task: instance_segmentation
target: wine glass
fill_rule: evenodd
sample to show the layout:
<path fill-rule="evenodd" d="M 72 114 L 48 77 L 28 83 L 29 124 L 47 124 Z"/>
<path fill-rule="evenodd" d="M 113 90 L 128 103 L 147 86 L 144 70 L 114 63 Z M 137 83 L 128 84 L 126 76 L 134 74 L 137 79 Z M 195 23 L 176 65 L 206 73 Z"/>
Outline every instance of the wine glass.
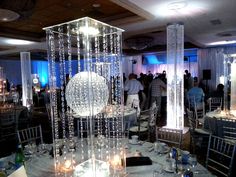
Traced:
<path fill-rule="evenodd" d="M 37 150 L 36 142 L 35 141 L 31 141 L 28 145 L 29 150 L 28 148 L 28 150 L 32 158 L 33 155 L 34 156 L 37 151 Z"/>
<path fill-rule="evenodd" d="M 161 165 L 157 164 L 156 168 L 153 172 L 153 177 L 164 177 L 165 175 L 164 171 L 163 170 L 163 165 Z"/>
<path fill-rule="evenodd" d="M 195 154 L 191 154 L 189 158 L 189 165 L 192 167 L 190 168 L 194 168 L 197 164 L 197 158 Z"/>

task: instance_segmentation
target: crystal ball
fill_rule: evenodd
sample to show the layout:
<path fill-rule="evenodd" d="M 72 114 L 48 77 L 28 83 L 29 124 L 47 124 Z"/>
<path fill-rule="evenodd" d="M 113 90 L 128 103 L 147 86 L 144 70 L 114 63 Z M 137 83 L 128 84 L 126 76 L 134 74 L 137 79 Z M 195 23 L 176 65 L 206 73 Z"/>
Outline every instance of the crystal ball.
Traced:
<path fill-rule="evenodd" d="M 65 93 L 67 104 L 74 112 L 80 116 L 92 116 L 97 114 L 103 110 L 103 109 L 107 104 L 109 96 L 108 86 L 107 86 L 105 78 L 101 76 L 94 72 L 87 72 L 83 71 L 78 73 L 74 76 L 71 78 L 66 87 L 66 91 Z"/>

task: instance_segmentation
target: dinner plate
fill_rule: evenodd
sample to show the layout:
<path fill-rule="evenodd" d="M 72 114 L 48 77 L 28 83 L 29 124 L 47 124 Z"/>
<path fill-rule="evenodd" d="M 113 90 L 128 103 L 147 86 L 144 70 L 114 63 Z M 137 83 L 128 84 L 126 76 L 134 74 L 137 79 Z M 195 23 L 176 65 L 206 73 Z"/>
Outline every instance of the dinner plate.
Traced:
<path fill-rule="evenodd" d="M 170 173 L 174 173 L 176 171 L 174 169 L 164 168 L 164 171 Z"/>
<path fill-rule="evenodd" d="M 165 154 L 169 152 L 170 150 L 170 148 L 168 147 L 164 147 L 164 149 L 163 150 L 159 150 L 158 153 L 163 154 Z"/>

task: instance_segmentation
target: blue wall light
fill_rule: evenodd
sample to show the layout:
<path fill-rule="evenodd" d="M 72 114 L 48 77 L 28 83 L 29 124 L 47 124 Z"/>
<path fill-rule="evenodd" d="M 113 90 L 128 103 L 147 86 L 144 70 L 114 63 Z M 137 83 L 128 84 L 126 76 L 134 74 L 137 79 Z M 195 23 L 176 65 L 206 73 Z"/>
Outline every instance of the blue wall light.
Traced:
<path fill-rule="evenodd" d="M 32 61 L 32 66 L 31 70 L 33 71 L 30 71 L 34 74 L 38 74 L 40 83 L 41 83 L 42 88 L 43 87 L 47 86 L 45 85 L 48 84 L 48 62 L 46 61 Z"/>
<path fill-rule="evenodd" d="M 143 62 L 144 65 L 148 65 L 159 64 L 163 64 L 163 62 L 158 60 L 157 55 L 151 54 L 147 54 L 149 55 L 144 55 Z"/>

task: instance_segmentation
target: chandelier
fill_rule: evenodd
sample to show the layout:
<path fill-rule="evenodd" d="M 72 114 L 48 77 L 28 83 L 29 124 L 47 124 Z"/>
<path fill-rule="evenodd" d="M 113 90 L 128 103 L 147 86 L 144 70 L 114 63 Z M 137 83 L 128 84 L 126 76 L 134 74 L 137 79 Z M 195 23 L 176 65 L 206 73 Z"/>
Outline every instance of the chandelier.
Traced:
<path fill-rule="evenodd" d="M 125 41 L 126 46 L 132 49 L 137 50 L 143 50 L 153 45 L 152 42 L 155 40 L 151 37 L 143 36 L 139 37 L 141 36 L 136 36 L 138 37 L 133 37 L 126 39 L 125 39 L 124 43 Z"/>

